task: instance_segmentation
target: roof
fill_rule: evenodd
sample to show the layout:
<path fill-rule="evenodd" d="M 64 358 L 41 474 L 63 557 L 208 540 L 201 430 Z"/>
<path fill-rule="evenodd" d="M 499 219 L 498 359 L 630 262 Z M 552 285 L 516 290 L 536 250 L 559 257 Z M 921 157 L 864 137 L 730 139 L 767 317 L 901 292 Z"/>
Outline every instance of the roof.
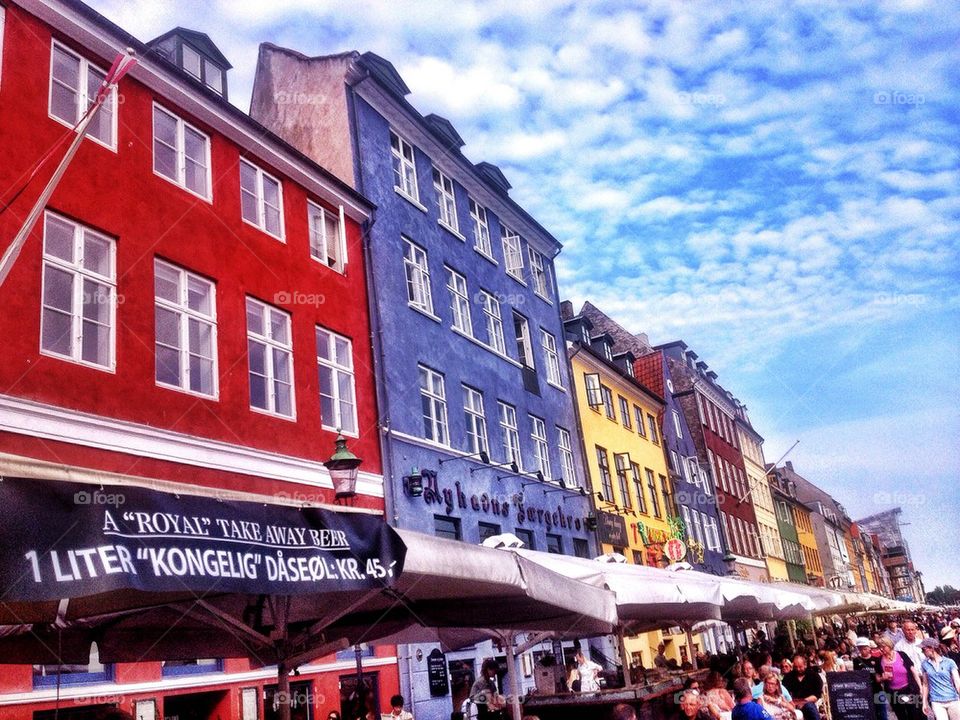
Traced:
<path fill-rule="evenodd" d="M 633 352 L 634 357 L 640 357 L 652 352 L 652 348 L 639 337 L 631 333 L 622 326 L 587 300 L 580 309 L 580 315 L 589 319 L 595 329 L 610 335 L 613 339 L 613 354 L 620 354 L 627 351 Z"/>
<path fill-rule="evenodd" d="M 465 143 L 450 121 L 438 115 L 431 113 L 424 118 L 436 134 L 447 139 L 450 148 L 459 148 L 463 147 Z"/>
<path fill-rule="evenodd" d="M 178 26 L 173 29 L 145 43 L 151 47 L 160 43 L 170 37 L 178 35 L 188 39 L 190 43 L 209 57 L 213 58 L 223 69 L 230 69 L 233 67 L 219 49 L 209 36 L 205 33 Z"/>
<path fill-rule="evenodd" d="M 179 82 L 191 87 L 196 94 L 228 115 L 237 122 L 243 124 L 254 133 L 276 145 L 286 154 L 319 176 L 327 183 L 362 207 L 371 212 L 375 207 L 372 202 L 309 157 L 256 121 L 243 111 L 156 51 L 148 44 L 140 40 L 80 0 L 58 0 L 83 17 L 101 27 L 104 31 L 117 37 L 122 44 L 133 49 L 140 58 L 149 58 L 150 62 Z"/>
<path fill-rule="evenodd" d="M 405 98 L 411 91 L 391 62 L 372 52 L 367 51 L 359 56 L 359 61 L 372 76 L 401 100 Z"/>

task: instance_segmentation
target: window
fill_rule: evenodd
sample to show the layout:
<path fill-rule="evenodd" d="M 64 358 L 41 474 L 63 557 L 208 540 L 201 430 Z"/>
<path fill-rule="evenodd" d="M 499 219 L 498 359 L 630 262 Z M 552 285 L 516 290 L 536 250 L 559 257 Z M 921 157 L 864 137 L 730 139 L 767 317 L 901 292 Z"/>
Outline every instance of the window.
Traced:
<path fill-rule="evenodd" d="M 633 408 L 635 421 L 639 435 L 646 438 L 646 431 L 642 409 L 634 404 Z"/>
<path fill-rule="evenodd" d="M 240 159 L 241 214 L 244 220 L 279 239 L 283 240 L 282 194 L 280 181 L 268 174 L 260 168 L 245 160 Z"/>
<path fill-rule="evenodd" d="M 663 507 L 664 517 L 668 517 L 675 514 L 670 487 L 667 477 L 663 475 L 658 475 L 660 483 L 663 502 Z"/>
<path fill-rule="evenodd" d="M 523 269 L 524 267 L 520 236 L 505 226 L 501 225 L 501 238 L 504 252 L 506 272 L 517 280 L 523 281 Z"/>
<path fill-rule="evenodd" d="M 489 451 L 482 394 L 470 386 L 463 385 L 465 420 L 468 444 L 468 451 L 472 454 Z"/>
<path fill-rule="evenodd" d="M 435 536 L 455 540 L 462 540 L 460 519 L 452 518 L 441 516 L 434 516 L 435 522 L 434 528 Z"/>
<path fill-rule="evenodd" d="M 518 359 L 522 365 L 531 369 L 535 368 L 528 321 L 525 317 L 514 311 L 513 316 L 514 326 L 516 338 Z"/>
<path fill-rule="evenodd" d="M 393 168 L 395 180 L 395 189 L 408 198 L 419 204 L 419 197 L 413 147 L 391 130 L 390 135 Z"/>
<path fill-rule="evenodd" d="M 572 450 L 570 431 L 557 426 L 558 446 L 561 462 L 562 478 L 568 487 L 579 486 L 576 475 Z"/>
<path fill-rule="evenodd" d="M 209 140 L 208 136 L 158 105 L 154 105 L 153 114 L 153 129 L 154 171 L 194 194 L 209 201 L 211 197 L 210 158 Z"/>
<path fill-rule="evenodd" d="M 704 543 L 704 535 L 701 518 L 701 514 L 697 511 L 693 509 L 692 514 L 692 527 L 693 525 L 692 533 L 695 539 L 699 542 Z"/>
<path fill-rule="evenodd" d="M 691 517 L 691 513 L 690 509 L 686 506 L 682 506 L 680 507 L 682 519 L 688 536 L 688 539 L 693 536 L 693 527 Z"/>
<path fill-rule="evenodd" d="M 719 535 L 716 518 L 714 517 L 707 517 L 707 543 L 708 549 L 718 551 L 721 549 L 721 545 Z"/>
<path fill-rule="evenodd" d="M 223 672 L 223 659 L 205 658 L 204 659 L 182 660 L 167 660 L 162 662 L 162 668 L 161 673 L 163 677 L 170 677 L 217 672 Z"/>
<path fill-rule="evenodd" d="M 686 459 L 689 469 L 690 476 L 693 483 L 702 488 L 705 495 L 708 496 L 712 495 L 711 485 L 708 472 L 701 475 L 696 457 L 691 457 Z"/>
<path fill-rule="evenodd" d="M 459 235 L 459 228 L 457 215 L 453 181 L 434 166 L 432 173 L 434 186 L 437 192 L 437 199 L 439 210 L 439 222 L 446 227 Z"/>
<path fill-rule="evenodd" d="M 217 395 L 217 363 L 215 286 L 211 281 L 160 260 L 155 260 L 155 375 L 157 383 L 209 396 Z"/>
<path fill-rule="evenodd" d="M 70 127 L 75 127 L 81 120 L 90 106 L 95 102 L 98 93 L 106 77 L 106 72 L 54 41 L 52 47 L 49 114 Z M 86 130 L 86 135 L 112 149 L 116 148 L 116 90 L 112 89 Z M 2 41 L 2 28 L 0 28 L 0 41 Z"/>
<path fill-rule="evenodd" d="M 442 375 L 427 367 L 419 365 L 419 377 L 424 437 L 444 445 L 449 445 L 449 440 L 444 379 Z"/>
<path fill-rule="evenodd" d="M 677 474 L 680 474 L 681 470 L 679 462 L 679 457 L 676 451 L 671 449 L 669 452 L 669 458 L 670 470 Z"/>
<path fill-rule="evenodd" d="M 549 451 L 546 434 L 545 424 L 543 420 L 531 415 L 531 438 L 534 450 L 534 457 L 537 469 L 544 477 L 548 479 L 552 478 L 549 455 Z"/>
<path fill-rule="evenodd" d="M 563 545 L 561 536 L 553 534 L 547 533 L 546 538 L 547 543 L 546 552 L 553 554 L 563 554 Z"/>
<path fill-rule="evenodd" d="M 595 446 L 597 461 L 600 475 L 603 498 L 608 502 L 613 503 L 613 498 L 612 479 L 611 477 L 607 450 L 599 446 Z"/>
<path fill-rule="evenodd" d="M 356 434 L 358 430 L 355 384 L 351 340 L 320 327 L 316 327 L 316 337 L 322 425 L 326 429 L 342 431 L 349 434 Z"/>
<path fill-rule="evenodd" d="M 600 383 L 599 374 L 593 373 L 584 373 L 585 387 L 588 405 L 594 410 L 598 412 L 600 407 L 604 404 L 603 396 Z"/>
<path fill-rule="evenodd" d="M 492 294 L 484 290 L 480 290 L 480 300 L 484 315 L 487 333 L 487 345 L 496 352 L 502 355 L 506 354 L 499 300 Z"/>
<path fill-rule="evenodd" d="M 634 486 L 634 490 L 637 498 L 638 508 L 640 512 L 646 514 L 647 510 L 644 490 L 641 478 L 640 466 L 636 463 L 630 462 L 632 481 Z"/>
<path fill-rule="evenodd" d="M 601 391 L 606 417 L 616 423 L 616 413 L 614 408 L 612 392 L 607 386 L 601 385 Z"/>
<path fill-rule="evenodd" d="M 620 410 L 621 421 L 624 427 L 628 429 L 632 429 L 630 413 L 630 405 L 626 398 L 618 395 L 618 399 Z"/>
<path fill-rule="evenodd" d="M 473 334 L 466 280 L 463 276 L 450 268 L 446 268 L 448 275 L 447 286 L 450 293 L 453 322 L 453 328 L 471 337 Z"/>
<path fill-rule="evenodd" d="M 534 291 L 543 298 L 549 300 L 551 294 L 552 286 L 549 261 L 539 252 L 532 248 L 528 247 Z"/>
<path fill-rule="evenodd" d="M 573 544 L 574 556 L 585 559 L 589 557 L 589 547 L 586 540 L 579 538 L 573 538 Z"/>
<path fill-rule="evenodd" d="M 523 542 L 525 548 L 533 550 L 535 549 L 534 535 L 532 531 L 524 529 L 517 529 L 513 531 L 517 538 Z"/>
<path fill-rule="evenodd" d="M 516 415 L 516 411 L 514 407 L 505 403 L 498 401 L 498 414 L 503 443 L 505 463 L 515 462 L 518 467 L 522 467 L 519 438 Z"/>
<path fill-rule="evenodd" d="M 481 543 L 482 543 L 489 538 L 501 534 L 501 529 L 499 525 L 490 523 L 480 522 L 479 525 L 479 538 Z"/>
<path fill-rule="evenodd" d="M 650 440 L 655 444 L 659 444 L 659 440 L 657 423 L 656 418 L 652 415 L 648 413 L 647 415 L 648 425 L 650 436 Z"/>
<path fill-rule="evenodd" d="M 624 453 L 614 455 L 616 473 L 623 506 L 625 508 L 632 508 L 632 503 L 628 485 L 627 471 L 629 464 L 629 455 Z"/>
<path fill-rule="evenodd" d="M 426 251 L 404 237 L 405 249 L 404 261 L 408 296 L 408 304 L 422 311 L 432 315 L 433 311 L 429 272 Z"/>
<path fill-rule="evenodd" d="M 308 215 L 308 228 L 311 257 L 339 272 L 343 272 L 345 264 L 345 244 L 343 211 L 341 207 L 339 213 L 328 210 L 320 206 L 308 201 L 307 205 Z"/>
<path fill-rule="evenodd" d="M 562 382 L 560 366 L 560 359 L 556 343 L 556 338 L 541 327 L 540 331 L 541 339 L 541 343 L 546 360 L 546 370 L 548 382 L 559 387 L 562 386 Z"/>
<path fill-rule="evenodd" d="M 80 363 L 111 369 L 115 366 L 114 338 L 116 306 L 116 280 L 115 241 L 92 230 L 48 212 L 45 216 L 44 233 L 41 329 L 41 351 Z"/>
<path fill-rule="evenodd" d="M 475 249 L 488 258 L 492 259 L 492 252 L 488 221 L 486 208 L 478 204 L 471 198 L 469 201 L 470 213 L 473 226 L 474 236 L 474 245 Z"/>
<path fill-rule="evenodd" d="M 683 439 L 683 433 L 680 414 L 676 409 L 672 410 L 672 415 L 676 434 L 678 439 Z"/>
<path fill-rule="evenodd" d="M 223 70 L 208 60 L 187 44 L 182 44 L 182 66 L 188 73 L 205 84 L 219 94 L 223 95 Z"/>
<path fill-rule="evenodd" d="M 292 418 L 294 414 L 294 393 L 292 359 L 292 343 L 289 314 L 248 297 L 246 303 L 246 317 L 248 344 L 250 400 L 252 407 L 271 413 Z"/>
<path fill-rule="evenodd" d="M 653 471 L 649 469 L 645 469 L 648 487 L 652 508 L 653 515 L 657 517 L 661 517 L 661 513 L 658 496 L 655 477 Z"/>

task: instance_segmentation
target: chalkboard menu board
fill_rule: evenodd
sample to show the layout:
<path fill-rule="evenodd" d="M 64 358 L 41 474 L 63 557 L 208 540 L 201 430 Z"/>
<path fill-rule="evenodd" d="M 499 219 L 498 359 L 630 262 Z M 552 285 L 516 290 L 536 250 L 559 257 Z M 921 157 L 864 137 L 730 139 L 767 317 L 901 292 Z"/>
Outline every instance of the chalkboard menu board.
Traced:
<path fill-rule="evenodd" d="M 876 720 L 875 710 L 872 687 L 872 672 L 865 670 L 844 672 L 831 672 L 827 674 L 827 685 L 829 699 L 833 720 Z"/>
<path fill-rule="evenodd" d="M 428 681 L 431 697 L 438 697 L 447 695 L 449 691 L 447 667 L 445 656 L 439 649 L 433 648 L 427 658 Z"/>
<path fill-rule="evenodd" d="M 599 536 L 601 543 L 605 543 L 620 547 L 625 547 L 628 543 L 628 537 L 624 519 L 622 516 L 601 511 L 597 513 Z"/>

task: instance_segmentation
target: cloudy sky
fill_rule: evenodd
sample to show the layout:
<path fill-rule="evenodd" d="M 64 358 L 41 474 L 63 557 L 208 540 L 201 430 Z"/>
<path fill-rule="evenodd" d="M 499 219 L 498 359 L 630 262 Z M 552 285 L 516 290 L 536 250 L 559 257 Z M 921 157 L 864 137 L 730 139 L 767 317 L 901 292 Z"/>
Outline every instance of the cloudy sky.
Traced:
<path fill-rule="evenodd" d="M 831 492 L 857 517 L 900 505 L 917 562 L 929 587 L 947 581 L 959 587 L 960 364 L 958 360 L 960 253 L 960 17 L 950 3 L 916 0 L 863 3 L 709 3 L 529 0 L 391 0 L 235 2 L 231 0 L 91 0 L 94 7 L 145 41 L 178 24 L 207 32 L 231 60 L 231 100 L 247 110 L 258 44 L 266 40 L 317 56 L 352 49 L 373 51 L 392 61 L 413 91 L 411 101 L 421 110 L 449 117 L 466 141 L 468 158 L 498 163 L 514 187 L 512 194 L 566 245 L 557 270 L 562 293 L 577 303 L 589 299 L 633 330 L 647 332 L 654 343 L 683 338 L 718 374 L 722 383 L 748 405 L 771 462 L 800 440 L 790 457 L 798 471 Z"/>

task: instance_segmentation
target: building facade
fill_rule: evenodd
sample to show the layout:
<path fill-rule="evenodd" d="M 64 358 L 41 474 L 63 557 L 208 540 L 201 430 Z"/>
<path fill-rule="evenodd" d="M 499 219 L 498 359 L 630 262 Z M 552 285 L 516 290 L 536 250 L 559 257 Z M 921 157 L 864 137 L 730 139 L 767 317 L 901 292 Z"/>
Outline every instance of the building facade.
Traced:
<path fill-rule="evenodd" d="M 913 564 L 909 546 L 903 534 L 900 519 L 902 508 L 897 507 L 892 509 L 860 519 L 856 522 L 862 531 L 877 536 L 881 552 L 882 564 L 888 576 L 892 594 L 895 599 L 911 602 L 924 602 L 925 596 L 921 579 Z"/>
<path fill-rule="evenodd" d="M 715 481 L 714 486 L 719 513 L 721 534 L 736 572 L 743 577 L 761 581 L 770 580 L 761 545 L 755 510 L 747 480 L 745 465 L 736 426 L 736 405 L 731 395 L 716 382 L 717 376 L 682 340 L 654 347 L 664 353 L 675 399 L 682 409 L 693 438 L 700 464 L 711 468 Z"/>
<path fill-rule="evenodd" d="M 228 63 L 207 35 L 181 28 L 144 44 L 78 1 L 42 0 L 0 6 L 0 186 L 12 189 L 0 218 L 0 238 L 14 238 L 45 185 L 113 60 L 130 46 L 139 60 L 97 112 L 75 158 L 45 206 L 0 294 L 6 351 L 0 364 L 0 464 L 4 475 L 97 482 L 106 477 L 139 485 L 271 502 L 335 502 L 331 478 L 323 463 L 332 454 L 339 427 L 362 462 L 356 496 L 344 502 L 382 514 L 384 502 L 380 446 L 375 432 L 377 413 L 362 236 L 373 206 L 352 188 L 257 124 L 226 101 Z M 201 708 L 229 720 L 274 717 L 271 686 L 276 672 L 241 660 L 219 659 L 102 665 L 93 646 L 89 663 L 81 666 L 6 666 L 0 676 L 0 718 L 51 717 L 59 702 L 59 718 L 88 717 L 95 705 L 119 704 L 127 711 L 149 706 L 157 717 L 187 716 Z M 329 656 L 300 667 L 298 713 L 354 712 L 347 697 L 355 662 Z M 399 687 L 394 649 L 385 648 L 368 657 L 369 679 L 387 697 Z"/>
<path fill-rule="evenodd" d="M 591 508 L 585 482 L 553 265 L 560 243 L 510 197 L 507 178 L 491 163 L 472 163 L 462 152 L 463 141 L 449 121 L 435 115 L 424 116 L 406 100 L 409 90 L 391 63 L 369 52 L 313 58 L 265 44 L 260 51 L 251 112 L 260 121 L 318 161 L 333 163 L 332 169 L 377 205 L 377 219 L 369 231 L 371 297 L 389 519 L 398 526 L 476 544 L 501 533 L 513 533 L 529 548 L 586 557 L 596 555 L 595 536 L 585 520 Z M 434 647 L 412 648 L 401 658 L 401 672 L 417 716 L 445 716 L 460 709 L 466 675 L 478 672 L 483 656 L 496 654 L 489 643 L 445 658 L 452 678 L 447 694 L 430 693 L 426 658 Z M 351 146 L 354 153 L 330 158 L 331 147 Z M 324 103 L 296 102 L 299 97 L 324 97 Z"/>
<path fill-rule="evenodd" d="M 767 477 L 772 493 L 776 520 L 784 553 L 784 559 L 788 581 L 804 584 L 808 583 L 807 571 L 805 565 L 805 553 L 800 541 L 796 518 L 798 504 L 795 488 L 789 481 L 781 476 L 776 467 L 768 464 Z"/>

